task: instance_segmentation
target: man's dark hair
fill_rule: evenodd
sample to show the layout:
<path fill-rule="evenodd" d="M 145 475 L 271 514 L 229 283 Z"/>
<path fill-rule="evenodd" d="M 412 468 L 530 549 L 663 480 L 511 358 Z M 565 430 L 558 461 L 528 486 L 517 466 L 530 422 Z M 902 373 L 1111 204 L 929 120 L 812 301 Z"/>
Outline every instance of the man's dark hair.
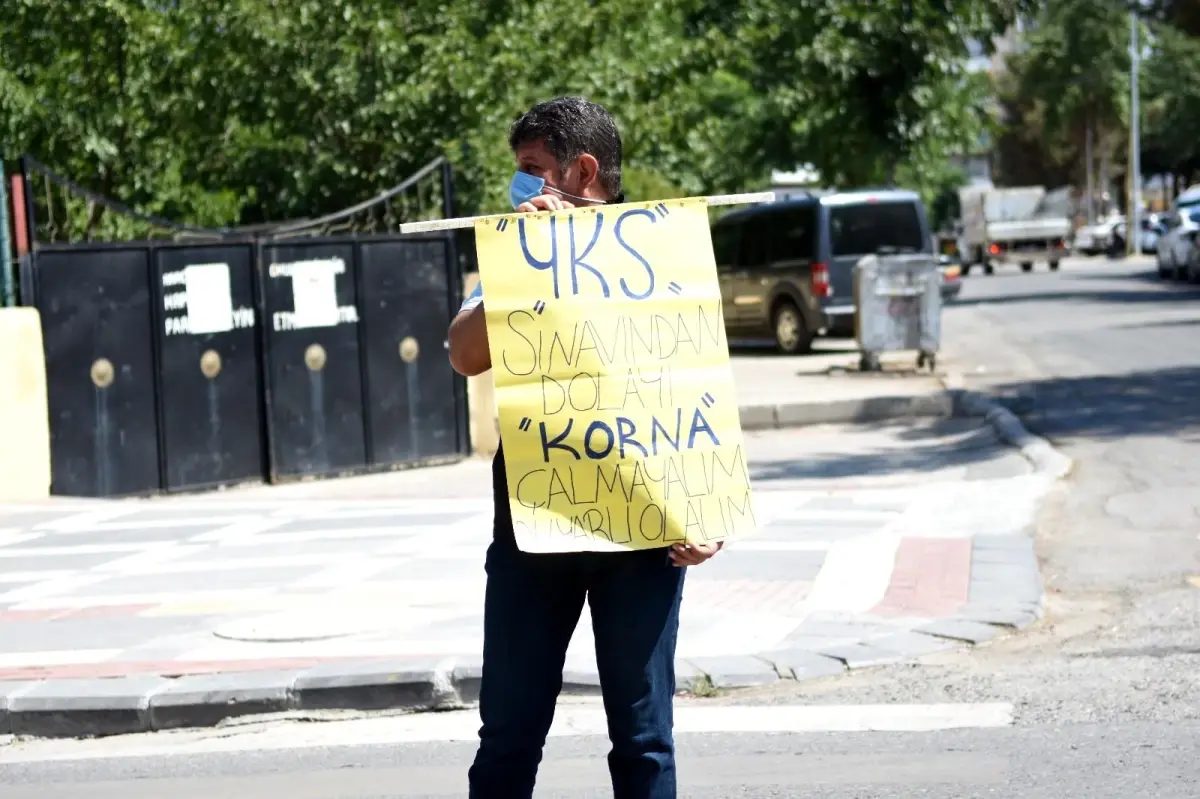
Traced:
<path fill-rule="evenodd" d="M 622 190 L 622 145 L 620 135 L 613 119 L 603 106 L 579 97 L 564 96 L 537 104 L 517 120 L 511 128 L 509 141 L 512 151 L 532 142 L 542 141 L 547 150 L 557 161 L 561 169 L 565 169 L 580 155 L 587 153 L 595 157 L 599 165 L 599 181 L 611 200 L 620 198 Z"/>

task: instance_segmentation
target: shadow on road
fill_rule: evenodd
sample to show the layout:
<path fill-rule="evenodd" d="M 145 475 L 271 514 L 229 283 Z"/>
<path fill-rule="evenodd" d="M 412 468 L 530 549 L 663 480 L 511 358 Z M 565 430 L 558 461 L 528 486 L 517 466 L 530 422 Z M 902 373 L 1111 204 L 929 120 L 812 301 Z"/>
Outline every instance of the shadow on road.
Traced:
<path fill-rule="evenodd" d="M 887 430 L 887 437 L 911 442 L 910 446 L 866 449 L 849 453 L 828 451 L 812 452 L 784 457 L 758 457 L 754 446 L 748 447 L 751 455 L 750 472 L 752 480 L 759 483 L 795 480 L 838 480 L 850 478 L 870 478 L 904 473 L 918 475 L 956 468 L 971 467 L 995 461 L 1012 452 L 998 442 L 992 430 L 979 419 L 946 419 L 913 426 L 907 430 L 896 431 L 895 425 L 880 423 L 858 425 L 865 430 Z M 1013 469 L 1010 462 L 1006 473 L 987 476 L 1012 476 L 1023 471 L 1023 465 Z"/>
<path fill-rule="evenodd" d="M 1106 441 L 1140 437 L 1169 437 L 1200 442 L 1200 365 L 1191 367 L 1113 375 L 1014 382 L 993 386 L 989 392 L 1011 406 L 1032 432 L 1054 439 L 1083 438 Z M 912 445 L 846 452 L 822 451 L 784 457 L 757 458 L 751 445 L 751 478 L 768 486 L 771 481 L 876 477 L 906 473 L 916 475 L 963 467 L 988 470 L 974 473 L 989 477 L 1013 476 L 1010 463 L 1000 460 L 1013 451 L 997 445 L 994 434 L 978 419 L 949 419 L 898 431 L 886 423 L 863 425 L 864 429 L 889 427 L 888 438 L 908 441 Z"/>
<path fill-rule="evenodd" d="M 1100 281 L 1113 282 L 1129 280 L 1161 286 L 1166 289 L 1176 286 L 1182 288 L 1187 288 L 1186 284 L 1167 278 L 1160 277 L 1155 267 L 1147 270 L 1129 273 L 1110 274 L 1098 273 L 1075 273 L 1070 275 L 1070 279 L 1078 279 L 1088 281 Z"/>
<path fill-rule="evenodd" d="M 1018 293 L 977 297 L 967 297 L 958 299 L 954 304 L 958 306 L 985 306 L 1024 303 L 1060 303 L 1064 302 L 1122 304 L 1127 303 L 1174 303 L 1200 300 L 1200 289 L 1180 286 L 1178 290 L 1170 290 L 1169 286 L 1162 290 L 1147 290 L 1139 289 L 1119 290 L 1099 290 L 1057 291 Z M 1090 276 L 1086 279 L 1100 276 Z"/>
<path fill-rule="evenodd" d="M 1117 325 L 1116 329 L 1136 329 L 1159 328 L 1184 327 L 1194 327 L 1200 325 L 1200 308 L 1197 309 L 1198 314 L 1195 318 L 1185 319 L 1175 319 L 1161 320 L 1150 322 L 1139 322 L 1135 324 Z"/>
<path fill-rule="evenodd" d="M 802 359 L 820 356 L 858 353 L 859 349 L 856 342 L 853 338 L 822 338 L 817 340 L 811 352 L 794 355 L 786 355 L 780 352 L 773 341 L 765 339 L 761 340 L 745 339 L 730 339 L 729 344 L 730 355 L 773 356 L 781 358 L 791 358 Z"/>
<path fill-rule="evenodd" d="M 1007 384 L 995 387 L 996 394 L 1012 393 L 1031 398 L 1030 411 L 1025 416 L 1031 430 L 1052 437 L 1082 437 L 1107 440 L 1138 436 L 1200 436 L 1200 365 L 1126 374 L 1071 378 L 1059 378 Z"/>

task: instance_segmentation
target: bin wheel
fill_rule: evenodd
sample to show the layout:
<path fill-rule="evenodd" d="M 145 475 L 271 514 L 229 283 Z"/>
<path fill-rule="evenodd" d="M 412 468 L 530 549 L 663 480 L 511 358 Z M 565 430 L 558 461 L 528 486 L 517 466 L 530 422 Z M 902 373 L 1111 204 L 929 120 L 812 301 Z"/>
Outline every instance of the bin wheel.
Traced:
<path fill-rule="evenodd" d="M 969 263 L 963 263 L 961 267 L 961 273 L 964 277 L 970 274 L 973 265 Z"/>
<path fill-rule="evenodd" d="M 1060 263 L 1058 260 L 1053 260 L 1048 263 L 1050 271 L 1056 271 L 1059 269 Z"/>
<path fill-rule="evenodd" d="M 928 366 L 931 372 L 936 371 L 936 354 L 930 353 L 922 352 L 918 354 L 917 365 L 918 370 Z"/>
<path fill-rule="evenodd" d="M 784 301 L 777 306 L 772 315 L 772 324 L 776 346 L 781 353 L 791 355 L 805 353 L 811 350 L 815 334 L 808 330 L 803 317 L 796 305 L 790 301 Z"/>
<path fill-rule="evenodd" d="M 986 262 L 983 266 L 983 270 L 985 274 L 990 275 L 994 274 L 995 268 L 991 262 Z"/>
<path fill-rule="evenodd" d="M 1028 273 L 1033 271 L 1034 266 L 1032 262 L 1022 262 L 1020 265 L 1020 269 L 1024 272 Z"/>

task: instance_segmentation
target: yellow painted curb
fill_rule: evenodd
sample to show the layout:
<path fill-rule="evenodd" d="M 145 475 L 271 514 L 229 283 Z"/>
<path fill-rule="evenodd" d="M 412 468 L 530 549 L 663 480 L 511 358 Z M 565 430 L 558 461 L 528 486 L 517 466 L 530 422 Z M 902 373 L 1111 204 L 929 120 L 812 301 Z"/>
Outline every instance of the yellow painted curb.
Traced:
<path fill-rule="evenodd" d="M 0 502 L 28 501 L 48 498 L 50 488 L 50 435 L 47 398 L 45 360 L 39 313 L 32 308 L 0 308 Z"/>
<path fill-rule="evenodd" d="M 499 448 L 499 434 L 498 413 L 492 372 L 489 371 L 481 375 L 467 379 L 467 386 L 471 443 L 472 451 L 478 455 L 493 455 Z M 469 296 L 479 282 L 479 274 L 473 272 L 464 276 L 463 297 Z"/>

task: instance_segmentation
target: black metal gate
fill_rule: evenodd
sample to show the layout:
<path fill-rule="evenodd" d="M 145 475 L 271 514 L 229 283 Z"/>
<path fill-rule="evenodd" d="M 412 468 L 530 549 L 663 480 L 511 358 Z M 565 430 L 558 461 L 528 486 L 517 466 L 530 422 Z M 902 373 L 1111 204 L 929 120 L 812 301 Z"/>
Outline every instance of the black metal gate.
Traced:
<path fill-rule="evenodd" d="M 299 243 L 262 245 L 260 278 L 262 288 L 267 382 L 267 414 L 273 479 L 359 470 L 367 465 L 359 342 L 358 299 L 354 276 L 355 242 L 304 241 Z"/>
<path fill-rule="evenodd" d="M 66 245 L 37 243 L 31 197 L 26 192 L 29 248 L 22 253 L 21 300 L 41 312 L 46 355 L 52 446 L 52 493 L 82 496 L 117 496 L 184 490 L 258 480 L 274 481 L 386 468 L 446 459 L 469 452 L 465 382 L 451 371 L 444 348 L 447 325 L 461 299 L 460 272 L 452 233 L 414 237 L 363 234 L 321 238 L 283 238 L 281 228 L 253 237 L 218 234 L 196 243 L 153 241 Z"/>
<path fill-rule="evenodd" d="M 366 383 L 368 457 L 373 465 L 384 466 L 446 457 L 460 453 L 465 442 L 465 387 L 450 367 L 446 350 L 446 318 L 457 309 L 460 290 L 458 275 L 444 267 L 453 257 L 453 240 L 447 237 L 361 241 L 359 266 L 363 317 L 361 323 Z"/>
<path fill-rule="evenodd" d="M 158 347 L 158 378 L 164 489 L 177 490 L 263 479 L 264 467 L 260 375 L 256 327 L 255 276 L 256 249 L 253 243 L 159 247 L 154 254 L 155 324 Z"/>
<path fill-rule="evenodd" d="M 465 453 L 465 388 L 450 368 L 445 349 L 446 328 L 459 300 L 458 273 L 453 264 L 453 240 L 444 235 L 419 237 L 350 237 L 263 244 L 261 278 L 265 326 L 268 423 L 272 479 L 388 467 Z"/>
<path fill-rule="evenodd" d="M 155 361 L 148 248 L 81 247 L 38 252 L 33 270 L 25 270 L 25 296 L 32 292 L 41 316 L 47 367 L 47 393 L 51 439 L 52 493 L 92 497 L 148 493 L 160 489 Z"/>

